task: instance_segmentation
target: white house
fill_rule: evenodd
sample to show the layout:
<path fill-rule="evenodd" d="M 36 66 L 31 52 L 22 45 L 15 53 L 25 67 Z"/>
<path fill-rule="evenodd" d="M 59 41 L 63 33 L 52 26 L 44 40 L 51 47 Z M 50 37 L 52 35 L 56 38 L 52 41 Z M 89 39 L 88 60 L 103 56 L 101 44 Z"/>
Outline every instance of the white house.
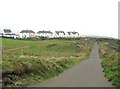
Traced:
<path fill-rule="evenodd" d="M 55 31 L 55 37 L 57 38 L 61 37 L 59 38 L 64 38 L 66 34 L 65 33 L 64 31 Z"/>
<path fill-rule="evenodd" d="M 34 38 L 35 36 L 35 32 L 31 30 L 22 30 L 20 33 L 20 38 Z"/>
<path fill-rule="evenodd" d="M 9 29 L 3 29 L 3 37 L 11 37 L 12 31 Z"/>
<path fill-rule="evenodd" d="M 9 29 L 3 29 L 3 31 L 2 36 L 5 37 L 11 37 L 16 38 L 18 36 L 14 33 L 11 33 L 13 32 Z"/>
<path fill-rule="evenodd" d="M 37 37 L 45 37 L 52 38 L 53 37 L 53 33 L 50 31 L 46 31 L 42 30 L 44 31 L 38 31 L 36 34 Z"/>
<path fill-rule="evenodd" d="M 75 31 L 71 32 L 66 32 L 68 33 L 68 37 L 73 38 L 79 37 L 79 33 L 77 32 L 73 32 Z"/>

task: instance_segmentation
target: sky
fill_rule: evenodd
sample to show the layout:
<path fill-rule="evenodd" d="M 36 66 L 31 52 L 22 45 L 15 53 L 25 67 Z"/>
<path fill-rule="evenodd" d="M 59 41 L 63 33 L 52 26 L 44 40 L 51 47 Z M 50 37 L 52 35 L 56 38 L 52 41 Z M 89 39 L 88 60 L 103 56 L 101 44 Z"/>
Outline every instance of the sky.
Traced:
<path fill-rule="evenodd" d="M 80 33 L 80 35 L 85 35 L 102 36 L 106 36 L 111 37 L 118 38 L 118 1 L 120 0 L 0 0 L 0 32 L 2 32 L 4 28 L 5 29 L 11 29 L 12 31 L 13 32 L 18 34 L 21 30 L 25 30 L 27 29 L 32 30 L 36 32 L 40 30 L 49 30 L 54 31 L 58 30 L 69 31 L 76 31 Z"/>

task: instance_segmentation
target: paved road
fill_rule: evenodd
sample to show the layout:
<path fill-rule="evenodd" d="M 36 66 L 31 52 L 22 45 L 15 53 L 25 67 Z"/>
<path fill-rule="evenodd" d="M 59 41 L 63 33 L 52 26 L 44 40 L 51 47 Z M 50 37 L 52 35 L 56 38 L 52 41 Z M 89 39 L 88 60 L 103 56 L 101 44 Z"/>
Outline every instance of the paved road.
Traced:
<path fill-rule="evenodd" d="M 31 87 L 113 87 L 111 83 L 107 81 L 107 80 L 104 76 L 103 69 L 101 65 L 101 61 L 102 61 L 99 57 L 98 48 L 99 48 L 97 44 L 95 42 L 95 44 L 91 52 L 90 58 L 87 60 L 82 61 L 81 63 L 71 68 L 60 74 L 60 75 L 50 79 L 44 81 L 38 84 L 30 86 Z"/>

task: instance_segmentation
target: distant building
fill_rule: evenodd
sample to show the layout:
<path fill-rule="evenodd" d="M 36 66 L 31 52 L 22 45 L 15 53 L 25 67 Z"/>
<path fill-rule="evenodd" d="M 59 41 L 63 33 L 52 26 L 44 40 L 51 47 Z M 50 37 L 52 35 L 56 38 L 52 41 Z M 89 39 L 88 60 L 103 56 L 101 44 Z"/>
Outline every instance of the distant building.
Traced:
<path fill-rule="evenodd" d="M 55 37 L 65 37 L 65 35 L 66 35 L 64 31 L 55 31 Z"/>
<path fill-rule="evenodd" d="M 44 31 L 38 31 L 36 34 L 37 37 L 46 37 L 51 38 L 53 33 L 50 31 L 46 31 L 42 30 Z"/>
<path fill-rule="evenodd" d="M 4 33 L 2 34 L 12 34 L 12 31 L 9 29 L 3 29 Z"/>
<path fill-rule="evenodd" d="M 10 37 L 14 38 L 18 37 L 15 33 L 11 33 L 13 32 L 9 29 L 3 29 L 3 33 L 1 33 L 2 37 Z"/>
<path fill-rule="evenodd" d="M 31 30 L 22 30 L 20 33 L 20 38 L 34 38 L 35 36 L 35 32 Z"/>
<path fill-rule="evenodd" d="M 68 37 L 73 37 L 71 38 L 79 37 L 79 33 L 77 32 L 73 32 L 75 31 L 71 32 L 66 32 L 68 33 Z"/>

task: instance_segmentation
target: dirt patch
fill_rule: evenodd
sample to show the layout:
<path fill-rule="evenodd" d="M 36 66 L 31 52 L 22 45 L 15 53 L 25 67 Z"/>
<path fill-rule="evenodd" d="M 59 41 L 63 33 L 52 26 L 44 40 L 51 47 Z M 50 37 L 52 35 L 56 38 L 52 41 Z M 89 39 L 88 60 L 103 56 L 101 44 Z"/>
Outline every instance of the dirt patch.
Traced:
<path fill-rule="evenodd" d="M 23 48 L 28 48 L 30 46 L 21 46 L 23 47 L 13 48 L 6 50 L 4 50 L 0 51 L 0 53 L 3 53 L 1 54 L 8 52 L 15 50 L 17 50 Z"/>

